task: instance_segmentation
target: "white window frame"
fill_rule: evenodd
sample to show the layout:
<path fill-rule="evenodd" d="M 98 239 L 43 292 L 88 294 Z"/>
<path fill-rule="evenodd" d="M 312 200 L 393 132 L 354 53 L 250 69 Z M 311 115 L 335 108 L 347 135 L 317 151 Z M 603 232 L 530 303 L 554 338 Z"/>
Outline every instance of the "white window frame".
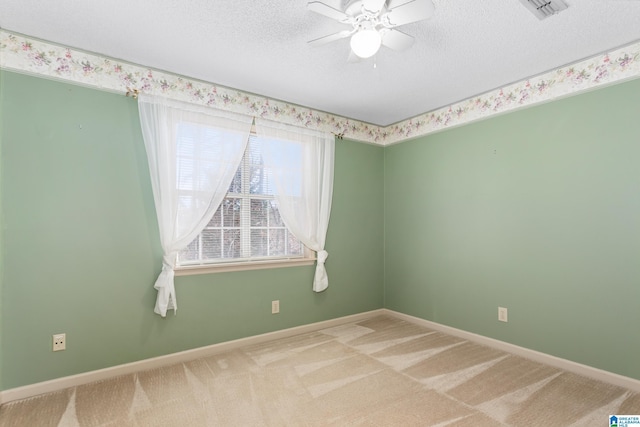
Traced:
<path fill-rule="evenodd" d="M 176 276 L 180 276 L 239 271 L 279 268 L 301 266 L 310 266 L 315 264 L 316 260 L 315 252 L 303 245 L 303 252 L 302 256 L 291 257 L 263 258 L 255 258 L 249 259 L 245 258 L 229 259 L 229 261 L 204 263 L 184 264 L 177 264 L 174 271 Z M 251 228 L 248 222 L 249 215 L 241 215 L 241 241 L 244 247 L 240 250 L 246 254 L 250 249 L 250 238 Z M 259 199 L 263 198 L 269 200 L 273 197 L 257 195 L 256 194 L 250 195 L 244 189 L 242 193 L 227 193 L 227 197 L 239 198 L 244 200 Z M 247 189 L 249 185 L 249 174 L 242 173 L 242 188 Z M 250 165 L 250 157 L 245 155 L 242 160 L 242 168 L 249 169 Z M 241 210 L 250 209 L 250 202 L 242 204 Z M 255 136 L 255 132 L 252 128 L 250 138 Z"/>
<path fill-rule="evenodd" d="M 208 264 L 202 264 L 190 266 L 178 266 L 175 270 L 175 276 L 183 276 L 205 274 L 255 270 L 303 266 L 310 266 L 314 265 L 316 260 L 315 253 L 305 248 L 305 255 L 301 258 L 277 259 L 273 259 L 258 261 L 250 261 Z"/>

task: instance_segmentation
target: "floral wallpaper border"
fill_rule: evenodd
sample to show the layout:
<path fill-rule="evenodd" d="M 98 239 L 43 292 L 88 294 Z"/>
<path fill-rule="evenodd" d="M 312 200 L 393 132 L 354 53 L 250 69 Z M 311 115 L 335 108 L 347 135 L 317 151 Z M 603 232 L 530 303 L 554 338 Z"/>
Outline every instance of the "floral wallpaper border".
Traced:
<path fill-rule="evenodd" d="M 453 104 L 386 127 L 382 127 L 354 120 L 200 81 L 80 51 L 0 30 L 0 68 L 58 79 L 98 89 L 124 93 L 131 90 L 168 97 L 278 121 L 341 134 L 350 139 L 382 145 L 392 144 L 517 109 L 537 104 L 613 83 L 640 77 L 640 42 L 611 51 Z"/>

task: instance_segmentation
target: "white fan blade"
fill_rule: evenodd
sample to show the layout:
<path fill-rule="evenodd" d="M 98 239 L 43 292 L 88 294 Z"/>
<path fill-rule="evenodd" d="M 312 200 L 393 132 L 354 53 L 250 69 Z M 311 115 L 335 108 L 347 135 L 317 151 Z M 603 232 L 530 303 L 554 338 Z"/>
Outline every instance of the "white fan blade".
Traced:
<path fill-rule="evenodd" d="M 375 13 L 380 12 L 385 4 L 385 0 L 363 0 L 362 4 L 365 9 L 370 12 Z"/>
<path fill-rule="evenodd" d="M 382 44 L 394 50 L 404 50 L 410 47 L 414 42 L 414 37 L 400 31 L 393 29 L 389 29 L 383 34 L 382 39 Z"/>
<path fill-rule="evenodd" d="M 308 4 L 308 9 L 314 12 L 342 22 L 346 22 L 351 18 L 343 12 L 328 5 L 319 1 L 310 1 Z"/>
<path fill-rule="evenodd" d="M 419 21 L 430 18 L 434 14 L 435 8 L 431 0 L 412 0 L 395 7 L 383 16 L 383 20 L 389 27 L 393 27 Z"/>
<path fill-rule="evenodd" d="M 312 46 L 319 46 L 331 42 L 344 38 L 349 37 L 353 31 L 344 30 L 337 33 L 325 36 L 309 41 L 308 44 Z"/>

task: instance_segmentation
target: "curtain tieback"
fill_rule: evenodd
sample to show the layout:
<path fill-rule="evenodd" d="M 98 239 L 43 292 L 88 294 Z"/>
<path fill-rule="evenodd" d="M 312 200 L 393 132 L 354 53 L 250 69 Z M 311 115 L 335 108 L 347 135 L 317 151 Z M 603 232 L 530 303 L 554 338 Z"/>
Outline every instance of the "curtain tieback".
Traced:
<path fill-rule="evenodd" d="M 328 252 L 324 250 L 322 250 L 317 252 L 317 264 L 319 265 L 324 264 L 328 257 Z"/>
<path fill-rule="evenodd" d="M 157 280 L 155 285 L 155 289 L 165 288 L 169 284 L 167 284 L 166 280 L 170 279 L 172 282 L 175 274 L 174 269 L 175 264 L 170 261 L 175 258 L 175 254 L 171 254 L 168 256 L 163 256 L 162 270 L 160 274 L 161 277 L 165 278 L 165 280 Z"/>

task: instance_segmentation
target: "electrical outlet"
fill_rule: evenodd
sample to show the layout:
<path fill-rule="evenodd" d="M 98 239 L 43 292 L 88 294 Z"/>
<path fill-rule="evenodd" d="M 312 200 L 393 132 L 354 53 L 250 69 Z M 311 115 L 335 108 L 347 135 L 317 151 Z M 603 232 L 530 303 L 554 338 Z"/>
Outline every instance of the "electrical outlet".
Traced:
<path fill-rule="evenodd" d="M 275 300 L 273 301 L 272 302 L 272 314 L 278 314 L 280 310 L 280 304 L 279 300 Z"/>
<path fill-rule="evenodd" d="M 62 333 L 63 334 L 54 334 L 53 337 L 53 345 L 52 350 L 55 351 L 61 351 L 66 349 L 66 334 Z"/>
<path fill-rule="evenodd" d="M 508 312 L 507 308 L 499 307 L 498 308 L 498 320 L 504 322 L 508 322 Z"/>

